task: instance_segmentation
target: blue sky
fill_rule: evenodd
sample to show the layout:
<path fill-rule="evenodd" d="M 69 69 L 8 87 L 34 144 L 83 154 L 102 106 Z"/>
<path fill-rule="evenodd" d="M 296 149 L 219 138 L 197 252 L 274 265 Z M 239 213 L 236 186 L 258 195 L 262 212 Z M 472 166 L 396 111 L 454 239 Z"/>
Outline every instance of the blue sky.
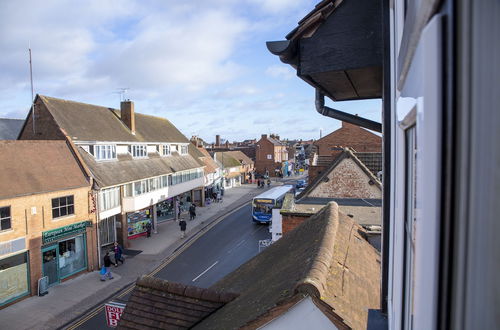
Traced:
<path fill-rule="evenodd" d="M 314 89 L 297 77 L 293 69 L 268 52 L 265 45 L 265 41 L 282 40 L 313 7 L 319 1 L 299 0 L 240 0 L 168 1 L 112 0 L 64 1 L 60 0 L 30 1 L 0 1 L 0 118 L 25 118 L 31 102 L 29 78 L 28 45 L 32 48 L 35 93 L 104 106 L 119 108 L 119 88 L 130 88 L 125 96 L 134 101 L 137 112 L 169 118 L 187 137 L 197 135 L 209 142 L 214 141 L 215 133 L 230 141 L 256 138 L 265 133 L 276 133 L 285 138 L 318 139 L 320 128 L 325 134 L 340 127 L 340 122 L 319 115 L 314 109 Z M 335 108 L 380 121 L 381 100 L 337 102 Z"/>

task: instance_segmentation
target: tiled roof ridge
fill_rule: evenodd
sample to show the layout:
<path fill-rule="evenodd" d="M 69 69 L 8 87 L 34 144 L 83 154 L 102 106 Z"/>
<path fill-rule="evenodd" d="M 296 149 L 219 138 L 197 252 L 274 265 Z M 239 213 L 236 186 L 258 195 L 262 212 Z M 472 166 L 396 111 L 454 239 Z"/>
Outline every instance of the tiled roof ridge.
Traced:
<path fill-rule="evenodd" d="M 217 291 L 211 289 L 196 287 L 175 282 L 171 282 L 146 275 L 139 277 L 136 283 L 137 286 L 140 286 L 154 289 L 191 298 L 220 303 L 227 303 L 235 299 L 239 294 Z"/>
<path fill-rule="evenodd" d="M 335 241 L 339 225 L 339 211 L 337 203 L 333 202 L 328 202 L 330 203 L 317 214 L 326 213 L 325 216 L 330 219 L 325 227 L 321 242 L 319 244 L 319 248 L 310 269 L 304 279 L 298 282 L 295 288 L 295 293 L 306 293 L 314 297 L 321 298 L 326 290 L 326 284 L 333 257 Z"/>
<path fill-rule="evenodd" d="M 63 99 L 49 96 L 38 94 L 38 96 L 43 100 L 41 101 L 45 101 L 45 100 L 50 102 L 50 100 L 58 101 L 75 103 L 80 104 L 87 106 L 89 106 L 106 109 L 107 110 L 116 110 L 120 111 L 120 109 L 119 109 L 108 107 L 92 104 L 78 101 Z"/>

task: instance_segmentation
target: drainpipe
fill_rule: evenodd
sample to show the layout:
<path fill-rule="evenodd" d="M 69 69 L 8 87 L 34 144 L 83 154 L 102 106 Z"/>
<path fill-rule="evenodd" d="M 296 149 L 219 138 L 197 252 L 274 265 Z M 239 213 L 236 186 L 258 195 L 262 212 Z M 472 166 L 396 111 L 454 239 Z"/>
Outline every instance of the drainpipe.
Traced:
<path fill-rule="evenodd" d="M 326 116 L 346 122 L 362 127 L 378 132 L 382 133 L 382 124 L 368 119 L 357 116 L 344 112 L 334 109 L 328 107 L 324 105 L 324 94 L 316 87 L 316 93 L 315 104 L 317 112 L 324 116 Z"/>

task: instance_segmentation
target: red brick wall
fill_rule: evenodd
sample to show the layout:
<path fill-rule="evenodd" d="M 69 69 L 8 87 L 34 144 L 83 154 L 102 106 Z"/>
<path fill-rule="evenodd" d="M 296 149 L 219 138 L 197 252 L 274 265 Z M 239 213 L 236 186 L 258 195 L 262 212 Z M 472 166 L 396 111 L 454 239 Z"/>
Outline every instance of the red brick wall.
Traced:
<path fill-rule="evenodd" d="M 278 167 L 282 167 L 280 163 L 275 163 L 274 158 L 274 145 L 264 137 L 257 142 L 255 147 L 256 153 L 255 168 L 257 173 L 264 174 L 266 170 L 268 171 L 270 176 L 274 176 L 274 169 Z M 272 155 L 270 160 L 266 158 L 268 154 Z"/>
<path fill-rule="evenodd" d="M 315 178 L 323 173 L 328 167 L 326 166 L 310 166 L 308 170 L 308 182 L 311 183 Z"/>
<path fill-rule="evenodd" d="M 282 215 L 282 235 L 284 235 L 298 226 L 310 217 L 291 215 Z"/>
<path fill-rule="evenodd" d="M 341 128 L 318 140 L 313 144 L 318 147 L 318 154 L 321 156 L 331 155 L 335 149 L 335 147 L 348 147 L 353 149 L 358 152 L 382 152 L 382 141 L 381 137 L 368 131 L 358 126 L 343 122 Z"/>
<path fill-rule="evenodd" d="M 37 98 L 36 106 L 35 129 L 35 134 L 33 131 L 33 119 L 32 115 L 29 116 L 23 130 L 20 135 L 20 140 L 65 140 L 65 136 L 63 134 L 52 116 L 48 111 L 43 103 Z"/>

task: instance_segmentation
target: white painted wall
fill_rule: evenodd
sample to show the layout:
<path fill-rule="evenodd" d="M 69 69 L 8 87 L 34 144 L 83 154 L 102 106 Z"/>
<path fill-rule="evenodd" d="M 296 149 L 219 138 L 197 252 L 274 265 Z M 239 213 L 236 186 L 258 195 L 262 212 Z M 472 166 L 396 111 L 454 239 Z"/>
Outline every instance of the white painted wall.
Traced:
<path fill-rule="evenodd" d="M 116 207 L 105 211 L 99 212 L 99 219 L 104 219 L 121 213 L 121 206 L 118 206 Z"/>
<path fill-rule="evenodd" d="M 282 237 L 282 216 L 280 213 L 280 209 L 273 209 L 272 212 L 272 223 L 270 227 L 272 237 L 272 241 L 274 242 L 278 240 Z"/>
<path fill-rule="evenodd" d="M 306 329 L 315 330 L 338 329 L 313 302 L 309 296 L 303 299 L 283 314 L 258 329 L 273 330 L 302 330 Z"/>

